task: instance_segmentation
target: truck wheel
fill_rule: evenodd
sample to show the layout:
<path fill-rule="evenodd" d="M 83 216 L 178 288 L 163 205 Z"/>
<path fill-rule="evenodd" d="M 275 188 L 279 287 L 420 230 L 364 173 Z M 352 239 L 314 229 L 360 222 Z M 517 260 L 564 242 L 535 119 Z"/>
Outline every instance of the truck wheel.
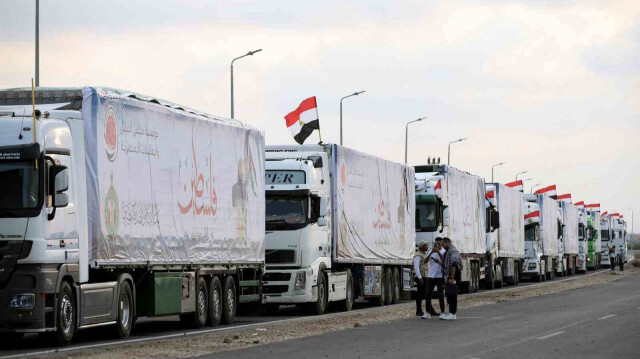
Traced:
<path fill-rule="evenodd" d="M 399 276 L 399 271 L 397 267 L 394 267 L 392 271 L 392 286 L 393 290 L 392 294 L 392 304 L 396 304 L 400 302 L 401 292 L 401 282 Z"/>
<path fill-rule="evenodd" d="M 392 293 L 393 289 L 392 282 L 392 272 L 391 267 L 387 267 L 385 270 L 385 281 L 384 283 L 386 288 L 385 289 L 385 305 L 391 305 L 392 303 Z"/>
<path fill-rule="evenodd" d="M 67 281 L 62 281 L 58 294 L 56 324 L 56 332 L 52 334 L 51 338 L 54 343 L 60 346 L 65 346 L 69 345 L 75 333 L 76 327 L 76 319 L 77 311 L 75 299 L 72 288 Z"/>
<path fill-rule="evenodd" d="M 235 321 L 236 307 L 236 291 L 235 282 L 233 276 L 227 275 L 224 282 L 222 300 L 223 305 L 222 318 L 221 322 L 224 324 L 231 324 Z"/>
<path fill-rule="evenodd" d="M 196 300 L 196 310 L 194 314 L 194 327 L 199 329 L 204 327 L 207 322 L 209 309 L 208 306 L 208 294 L 206 282 L 203 277 L 199 277 L 197 285 Z"/>
<path fill-rule="evenodd" d="M 318 315 L 322 315 L 325 311 L 328 303 L 327 296 L 327 285 L 325 276 L 323 271 L 318 274 L 317 287 L 317 301 L 313 304 L 312 309 L 314 314 Z"/>
<path fill-rule="evenodd" d="M 223 306 L 222 301 L 222 289 L 220 280 L 217 276 L 213 276 L 210 282 L 209 289 L 209 299 L 208 308 L 209 312 L 208 319 L 209 325 L 214 326 L 219 325 L 222 317 L 222 310 Z"/>
<path fill-rule="evenodd" d="M 115 333 L 117 338 L 124 339 L 129 337 L 133 324 L 134 314 L 133 307 L 134 309 L 133 296 L 131 286 L 128 281 L 121 281 L 118 285 L 118 299 L 117 312 L 116 329 Z"/>
<path fill-rule="evenodd" d="M 353 281 L 351 272 L 348 268 L 347 273 L 346 290 L 345 296 L 345 300 L 339 302 L 338 308 L 342 311 L 350 311 L 352 308 L 354 300 L 354 296 Z"/>

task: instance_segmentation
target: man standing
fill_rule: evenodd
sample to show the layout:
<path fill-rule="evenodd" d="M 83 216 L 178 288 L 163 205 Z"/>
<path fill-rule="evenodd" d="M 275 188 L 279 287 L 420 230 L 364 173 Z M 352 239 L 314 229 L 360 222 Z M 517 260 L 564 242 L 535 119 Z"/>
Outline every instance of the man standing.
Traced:
<path fill-rule="evenodd" d="M 414 278 L 417 287 L 416 300 L 416 316 L 420 316 L 424 319 L 427 319 L 431 316 L 427 313 L 424 313 L 422 309 L 422 302 L 425 298 L 426 284 L 426 279 L 428 275 L 428 268 L 425 260 L 427 252 L 429 248 L 428 242 L 425 240 L 420 240 L 417 245 L 418 247 L 415 254 L 413 263 L 414 267 Z"/>
<path fill-rule="evenodd" d="M 610 270 L 614 272 L 616 263 L 615 262 L 615 246 L 610 246 L 609 249 L 610 268 Z"/>
<path fill-rule="evenodd" d="M 456 320 L 457 304 L 456 276 L 458 275 L 463 268 L 461 257 L 459 252 L 455 246 L 451 242 L 451 238 L 445 237 L 442 242 L 443 247 L 446 251 L 443 262 L 443 279 L 445 280 L 446 286 L 445 292 L 446 292 L 447 303 L 449 307 L 449 314 L 445 314 L 441 319 L 448 320 Z"/>
<path fill-rule="evenodd" d="M 426 288 L 426 310 L 431 315 L 439 315 L 435 311 L 432 305 L 432 297 L 434 289 L 437 285 L 437 292 L 440 309 L 440 319 L 444 319 L 445 314 L 444 313 L 445 309 L 444 300 L 444 283 L 442 271 L 442 265 L 443 257 L 446 252 L 442 247 L 442 237 L 436 237 L 433 248 L 426 257 L 429 263 L 429 270 Z"/>

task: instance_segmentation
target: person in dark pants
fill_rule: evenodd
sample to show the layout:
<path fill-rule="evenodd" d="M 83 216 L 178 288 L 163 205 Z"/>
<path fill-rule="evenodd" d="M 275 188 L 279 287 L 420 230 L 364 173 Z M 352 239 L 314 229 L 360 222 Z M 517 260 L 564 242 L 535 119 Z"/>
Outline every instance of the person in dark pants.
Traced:
<path fill-rule="evenodd" d="M 444 237 L 442 243 L 443 247 L 446 251 L 443 261 L 443 278 L 446 284 L 446 293 L 447 303 L 449 307 L 449 314 L 445 314 L 442 320 L 457 320 L 457 298 L 456 283 L 455 279 L 458 274 L 463 268 L 461 257 L 459 252 L 448 237 Z"/>
<path fill-rule="evenodd" d="M 426 320 L 430 317 L 428 313 L 424 313 L 422 309 L 422 303 L 425 299 L 426 289 L 426 279 L 428 275 L 428 269 L 426 261 L 426 253 L 429 248 L 428 242 L 426 240 L 422 240 L 417 243 L 418 247 L 414 256 L 414 279 L 417 287 L 416 300 L 416 316 L 420 316 Z"/>
<path fill-rule="evenodd" d="M 432 298 L 434 290 L 437 286 L 437 297 L 439 301 L 440 313 L 440 319 L 443 319 L 445 315 L 444 290 L 444 283 L 442 271 L 442 265 L 443 257 L 446 251 L 442 247 L 442 237 L 437 237 L 434 242 L 434 245 L 431 251 L 426 256 L 428 262 L 429 270 L 426 288 L 426 310 L 431 315 L 438 315 L 432 305 Z"/>
<path fill-rule="evenodd" d="M 615 250 L 615 246 L 611 246 L 610 248 L 609 246 L 609 252 L 610 266 L 610 270 L 613 271 L 615 270 L 616 263 Z"/>

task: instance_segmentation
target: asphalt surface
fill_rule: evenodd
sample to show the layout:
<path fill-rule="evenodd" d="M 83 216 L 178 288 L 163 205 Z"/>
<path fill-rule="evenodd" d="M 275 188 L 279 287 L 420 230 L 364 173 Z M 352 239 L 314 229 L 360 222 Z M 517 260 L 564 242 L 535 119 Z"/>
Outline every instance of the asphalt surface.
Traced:
<path fill-rule="evenodd" d="M 110 346 L 134 342 L 166 339 L 170 337 L 185 335 L 196 335 L 213 331 L 221 331 L 229 329 L 262 323 L 273 322 L 310 316 L 308 312 L 293 305 L 282 309 L 274 316 L 244 315 L 237 316 L 234 324 L 212 328 L 196 329 L 185 329 L 181 324 L 177 316 L 156 318 L 139 318 L 130 338 L 126 340 L 114 339 L 112 327 L 95 328 L 78 331 L 71 346 L 63 348 L 65 350 L 82 349 L 86 348 Z M 36 334 L 28 334 L 21 342 L 9 343 L 0 340 L 0 359 L 7 357 L 14 357 L 22 355 L 32 355 L 36 356 L 59 349 L 40 340 Z M 354 310 L 366 310 L 373 307 L 365 302 L 354 304 Z M 539 283 L 523 282 L 515 287 L 524 287 L 536 285 Z M 567 278 L 556 278 L 556 280 L 568 280 L 580 278 L 582 274 Z M 330 309 L 328 315 L 340 315 L 340 313 Z M 514 287 L 509 285 L 506 290 Z"/>
<path fill-rule="evenodd" d="M 216 354 L 214 358 L 279 358 L 400 358 L 533 358 L 640 358 L 640 275 L 632 275 L 623 279 L 604 284 L 581 288 L 561 293 L 470 308 L 458 311 L 458 321 L 425 320 L 414 318 L 396 321 L 385 324 L 365 326 L 318 336 Z"/>

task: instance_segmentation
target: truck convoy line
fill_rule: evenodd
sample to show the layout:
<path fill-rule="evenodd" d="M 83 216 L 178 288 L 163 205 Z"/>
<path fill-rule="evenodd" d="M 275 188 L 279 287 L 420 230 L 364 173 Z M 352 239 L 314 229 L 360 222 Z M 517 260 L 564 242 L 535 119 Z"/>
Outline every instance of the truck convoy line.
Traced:
<path fill-rule="evenodd" d="M 451 237 L 462 255 L 464 269 L 458 273 L 459 289 L 465 293 L 518 283 L 523 275 L 541 281 L 609 264 L 608 246 L 616 245 L 616 254 L 626 257 L 626 222 L 616 213 L 600 217 L 599 206 L 577 206 L 545 195 L 525 195 L 511 184 L 485 183 L 483 178 L 434 161 L 414 168 L 336 145 L 265 146 L 263 133 L 239 121 L 221 118 L 148 96 L 107 88 L 86 87 L 82 88 L 39 88 L 35 91 L 36 111 L 31 110 L 31 89 L 0 90 L 0 318 L 0 338 L 14 340 L 33 332 L 58 345 L 68 345 L 77 330 L 110 325 L 118 338 L 128 338 L 137 318 L 179 315 L 182 322 L 193 329 L 233 322 L 239 305 L 271 313 L 287 303 L 308 307 L 315 314 L 323 314 L 330 302 L 347 312 L 358 297 L 378 306 L 397 303 L 412 290 L 412 261 L 416 240 Z"/>

